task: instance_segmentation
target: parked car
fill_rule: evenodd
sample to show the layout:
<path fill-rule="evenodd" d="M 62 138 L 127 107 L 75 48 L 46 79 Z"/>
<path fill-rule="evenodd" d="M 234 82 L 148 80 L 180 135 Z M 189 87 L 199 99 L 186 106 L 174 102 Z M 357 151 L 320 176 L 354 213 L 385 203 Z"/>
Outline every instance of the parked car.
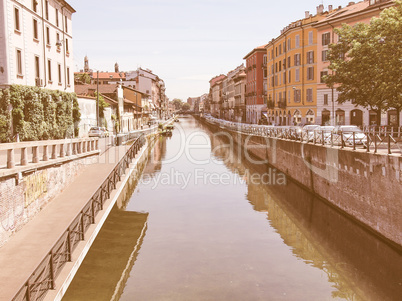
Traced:
<path fill-rule="evenodd" d="M 318 125 L 306 125 L 303 127 L 303 131 L 305 134 L 305 139 L 303 140 L 308 140 L 306 141 L 310 142 L 314 140 L 315 131 L 319 130 L 320 128 L 320 126 Z"/>
<path fill-rule="evenodd" d="M 321 126 L 320 129 L 319 134 L 317 138 L 318 138 L 318 142 L 322 143 L 322 138 L 324 138 L 324 143 L 330 144 L 331 142 L 331 134 L 333 135 L 335 131 L 335 127 L 333 126 Z"/>
<path fill-rule="evenodd" d="M 97 137 L 101 138 L 110 136 L 109 135 L 109 132 L 107 131 L 105 127 L 91 127 L 88 133 L 88 136 L 91 137 Z"/>
<path fill-rule="evenodd" d="M 353 142 L 356 145 L 362 145 L 366 146 L 367 144 L 367 135 L 357 126 L 349 125 L 351 126 L 339 126 L 335 131 L 337 135 L 337 140 L 338 144 L 341 144 L 343 139 L 343 145 L 346 146 L 346 145 L 353 146 Z"/>

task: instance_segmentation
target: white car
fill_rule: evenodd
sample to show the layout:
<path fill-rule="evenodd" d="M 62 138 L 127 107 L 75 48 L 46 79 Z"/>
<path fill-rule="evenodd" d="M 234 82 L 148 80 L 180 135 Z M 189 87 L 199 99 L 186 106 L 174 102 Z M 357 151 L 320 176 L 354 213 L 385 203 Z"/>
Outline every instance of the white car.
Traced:
<path fill-rule="evenodd" d="M 109 132 L 107 131 L 105 127 L 91 127 L 88 133 L 88 136 L 91 137 L 97 137 L 101 138 L 110 136 L 109 135 Z"/>
<path fill-rule="evenodd" d="M 346 146 L 346 145 L 353 146 L 353 144 L 358 145 L 362 145 L 366 146 L 367 144 L 367 135 L 357 126 L 351 125 L 349 126 L 339 126 L 336 130 L 338 143 L 341 144 L 343 139 L 343 145 Z"/>
<path fill-rule="evenodd" d="M 303 132 L 306 133 L 305 138 L 308 142 L 310 142 L 314 140 L 315 131 L 321 130 L 319 125 L 305 125 L 303 128 Z"/>

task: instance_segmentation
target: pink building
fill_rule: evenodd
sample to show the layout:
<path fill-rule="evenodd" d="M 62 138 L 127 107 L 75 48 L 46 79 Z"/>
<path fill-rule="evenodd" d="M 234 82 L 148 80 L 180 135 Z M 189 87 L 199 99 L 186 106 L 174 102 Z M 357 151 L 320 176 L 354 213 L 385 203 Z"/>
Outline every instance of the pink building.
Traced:
<path fill-rule="evenodd" d="M 328 9 L 329 11 L 327 18 L 318 22 L 314 25 L 318 32 L 318 60 L 317 64 L 320 77 L 328 74 L 332 71 L 328 69 L 329 62 L 327 59 L 328 45 L 337 42 L 337 37 L 334 32 L 334 28 L 338 28 L 344 23 L 353 25 L 359 22 L 368 23 L 374 17 L 378 17 L 382 10 L 393 5 L 393 1 L 387 0 L 365 0 L 357 3 L 351 1 L 345 8 L 339 7 L 334 9 L 330 5 Z M 321 81 L 317 87 L 317 115 L 316 124 L 349 125 L 351 124 L 361 126 L 374 124 L 376 121 L 376 112 L 368 110 L 362 107 L 356 106 L 351 103 L 337 104 L 338 93 L 335 89 L 331 89 Z M 396 110 L 389 110 L 386 114 L 382 114 L 381 121 L 382 125 L 394 125 L 396 122 Z"/>

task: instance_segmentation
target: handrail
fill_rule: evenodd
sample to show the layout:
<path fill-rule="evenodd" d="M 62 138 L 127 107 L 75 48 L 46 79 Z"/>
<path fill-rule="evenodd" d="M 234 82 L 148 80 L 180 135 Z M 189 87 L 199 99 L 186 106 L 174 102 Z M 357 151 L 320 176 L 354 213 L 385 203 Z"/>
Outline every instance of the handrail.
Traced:
<path fill-rule="evenodd" d="M 123 157 L 85 205 L 80 212 L 74 219 L 39 265 L 28 278 L 12 300 L 15 301 L 33 301 L 42 300 L 49 289 L 55 289 L 55 280 L 66 262 L 70 262 L 72 253 L 80 241 L 84 240 L 86 231 L 90 225 L 95 223 L 95 218 L 99 211 L 103 210 L 103 206 L 105 202 L 110 196 L 112 190 L 115 189 L 122 176 L 125 172 L 140 149 L 145 143 L 145 138 L 142 134 L 134 142 Z"/>
<path fill-rule="evenodd" d="M 366 149 L 367 152 L 377 153 L 380 146 L 390 154 L 394 154 L 398 152 L 402 155 L 402 144 L 401 129 L 388 131 L 381 129 L 378 131 L 369 130 L 358 132 L 354 131 L 350 132 L 339 130 L 308 130 L 292 126 L 282 126 L 260 125 L 248 124 L 235 122 L 219 119 L 212 117 L 205 117 L 206 122 L 213 124 L 225 129 L 260 136 L 288 140 L 294 140 L 303 143 L 308 143 L 317 144 L 333 148 L 338 147 L 342 149 L 349 148 L 355 151 L 360 147 Z"/>

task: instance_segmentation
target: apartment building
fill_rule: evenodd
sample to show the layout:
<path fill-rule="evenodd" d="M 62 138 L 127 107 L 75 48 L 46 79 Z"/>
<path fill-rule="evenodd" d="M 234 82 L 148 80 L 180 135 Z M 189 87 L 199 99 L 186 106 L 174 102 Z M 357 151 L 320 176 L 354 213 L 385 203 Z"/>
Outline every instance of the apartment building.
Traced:
<path fill-rule="evenodd" d="M 210 111 L 213 117 L 222 118 L 221 107 L 221 105 L 223 102 L 222 94 L 223 90 L 223 81 L 226 77 L 227 76 L 222 74 L 220 75 L 215 77 L 210 80 Z"/>
<path fill-rule="evenodd" d="M 326 59 L 330 43 L 337 43 L 338 37 L 334 32 L 334 28 L 339 28 L 343 23 L 354 25 L 360 22 L 368 24 L 373 17 L 378 17 L 382 10 L 393 5 L 393 1 L 385 0 L 365 0 L 357 3 L 351 1 L 345 8 L 339 7 L 336 10 L 329 6 L 329 14 L 322 20 L 312 26 L 317 30 L 318 40 L 318 45 L 317 49 L 318 57 L 317 67 L 320 80 L 317 84 L 317 116 L 316 123 L 323 125 L 327 124 L 338 125 L 356 125 L 360 126 L 367 125 L 374 125 L 377 121 L 377 112 L 355 105 L 350 102 L 340 104 L 337 102 L 338 96 L 338 92 L 335 87 L 334 89 L 329 88 L 320 78 L 333 72 L 327 68 L 330 62 Z M 397 110 L 390 110 L 381 116 L 381 123 L 384 125 L 397 125 Z"/>
<path fill-rule="evenodd" d="M 0 87 L 6 87 L 13 84 L 44 87 L 44 88 L 69 92 L 74 92 L 74 82 L 73 73 L 74 63 L 73 58 L 72 15 L 76 12 L 65 0 L 1 0 L 0 5 Z"/>
<path fill-rule="evenodd" d="M 258 47 L 254 49 L 246 55 L 243 59 L 246 60 L 246 107 L 246 122 L 256 124 L 261 118 L 263 112 L 266 112 L 266 83 L 267 79 L 266 68 L 266 45 Z"/>
<path fill-rule="evenodd" d="M 324 5 L 317 6 L 317 14 L 313 16 L 307 10 L 305 13 L 305 18 L 292 23 L 283 29 L 280 35 L 269 42 L 266 47 L 268 87 L 267 95 L 268 119 L 269 122 L 277 125 L 314 124 L 317 114 L 317 85 L 318 81 L 317 54 L 317 29 L 312 26 L 324 18 L 328 13 L 324 11 Z"/>

